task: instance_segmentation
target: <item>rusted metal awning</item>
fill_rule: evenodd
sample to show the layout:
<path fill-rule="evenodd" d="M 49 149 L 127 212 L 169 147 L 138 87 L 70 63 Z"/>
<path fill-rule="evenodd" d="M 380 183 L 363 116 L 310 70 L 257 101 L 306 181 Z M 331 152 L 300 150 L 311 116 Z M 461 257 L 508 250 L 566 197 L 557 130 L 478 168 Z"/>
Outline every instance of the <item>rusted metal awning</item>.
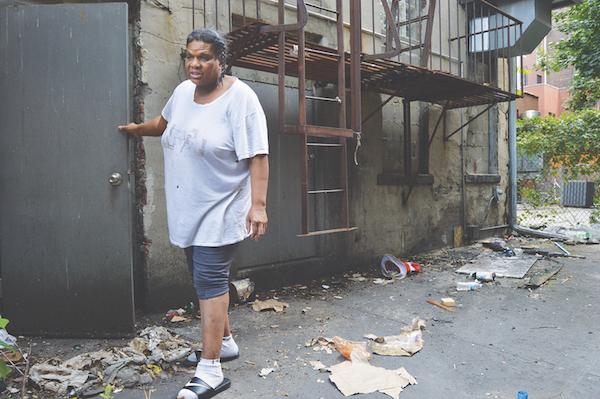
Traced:
<path fill-rule="evenodd" d="M 442 105 L 449 109 L 511 101 L 520 96 L 485 84 L 477 83 L 449 74 L 388 59 L 361 61 L 361 78 L 363 89 L 401 97 L 413 101 L 418 100 Z M 260 20 L 256 20 L 229 33 L 230 49 L 227 65 L 274 73 L 278 72 L 278 34 L 267 30 L 272 25 Z M 337 83 L 338 72 L 337 65 L 337 50 L 306 41 L 305 54 L 305 65 L 306 79 L 315 81 Z M 298 77 L 298 40 L 288 34 L 285 43 L 285 74 L 290 76 Z M 348 77 L 350 74 L 350 54 L 346 53 L 345 60 Z"/>

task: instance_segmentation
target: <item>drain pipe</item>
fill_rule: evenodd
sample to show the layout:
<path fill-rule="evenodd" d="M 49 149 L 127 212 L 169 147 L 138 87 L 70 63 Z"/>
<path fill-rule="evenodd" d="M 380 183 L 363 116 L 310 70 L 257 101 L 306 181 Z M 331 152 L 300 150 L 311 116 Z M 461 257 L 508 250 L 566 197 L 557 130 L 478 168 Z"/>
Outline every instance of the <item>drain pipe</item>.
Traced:
<path fill-rule="evenodd" d="M 467 238 L 467 226 L 466 203 L 466 183 L 465 146 L 464 128 L 462 128 L 460 132 L 461 148 L 461 165 L 462 187 L 461 193 L 462 201 L 462 210 L 461 208 L 462 216 L 462 226 L 463 238 Z M 464 106 L 461 109 L 461 126 L 464 126 L 465 110 Z M 464 77 L 463 62 L 462 60 L 460 63 L 460 72 L 461 78 Z"/>

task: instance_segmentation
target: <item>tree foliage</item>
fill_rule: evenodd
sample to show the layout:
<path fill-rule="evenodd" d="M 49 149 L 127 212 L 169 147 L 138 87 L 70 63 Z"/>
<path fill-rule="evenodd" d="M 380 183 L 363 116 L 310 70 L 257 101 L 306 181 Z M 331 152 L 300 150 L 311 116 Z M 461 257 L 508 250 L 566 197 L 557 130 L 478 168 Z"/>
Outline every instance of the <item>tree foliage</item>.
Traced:
<path fill-rule="evenodd" d="M 600 111 L 587 109 L 582 111 L 577 111 L 570 114 L 563 114 L 560 118 L 550 117 L 536 117 L 517 121 L 517 140 L 519 151 L 529 156 L 538 155 L 543 155 L 544 167 L 541 173 L 545 175 L 555 173 L 563 166 L 567 178 L 575 179 L 581 176 L 600 173 Z"/>
<path fill-rule="evenodd" d="M 554 14 L 558 30 L 566 34 L 568 37 L 552 44 L 550 48 L 554 51 L 552 56 L 543 53 L 536 64 L 541 69 L 546 72 L 555 71 L 569 67 L 573 67 L 573 76 L 569 91 L 573 97 L 567 103 L 568 108 L 572 110 L 580 110 L 594 106 L 600 97 L 600 0 L 585 0 L 580 4 L 569 7 L 565 11 Z"/>

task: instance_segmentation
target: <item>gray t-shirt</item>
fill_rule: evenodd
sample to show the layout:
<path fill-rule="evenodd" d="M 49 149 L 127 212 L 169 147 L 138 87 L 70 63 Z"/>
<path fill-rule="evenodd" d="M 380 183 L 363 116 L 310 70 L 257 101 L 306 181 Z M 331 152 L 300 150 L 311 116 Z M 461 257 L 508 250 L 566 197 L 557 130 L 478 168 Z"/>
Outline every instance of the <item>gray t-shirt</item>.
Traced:
<path fill-rule="evenodd" d="M 230 88 L 218 98 L 207 104 L 197 104 L 194 100 L 195 85 L 187 79 L 178 86 L 162 111 L 162 116 L 169 123 L 161 139 L 164 154 L 165 170 L 165 188 L 169 234 L 172 243 L 182 248 L 193 246 L 223 246 L 238 242 L 249 236 L 246 226 L 246 217 L 251 205 L 251 191 L 248 159 L 260 154 L 268 154 L 268 134 L 265 114 L 256 95 L 248 85 L 237 79 Z"/>

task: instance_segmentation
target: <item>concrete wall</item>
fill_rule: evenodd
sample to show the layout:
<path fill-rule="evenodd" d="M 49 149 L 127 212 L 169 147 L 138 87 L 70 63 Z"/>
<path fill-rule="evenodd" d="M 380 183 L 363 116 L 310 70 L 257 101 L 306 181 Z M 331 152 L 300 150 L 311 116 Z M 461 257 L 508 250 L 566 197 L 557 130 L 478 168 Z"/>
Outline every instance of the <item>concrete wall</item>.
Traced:
<path fill-rule="evenodd" d="M 402 197 L 409 192 L 406 184 L 378 185 L 378 176 L 392 172 L 403 173 L 402 166 L 403 119 L 401 101 L 393 100 L 363 126 L 362 144 L 357 154 L 358 166 L 353 163 L 355 140 L 349 140 L 350 220 L 356 231 L 299 239 L 300 204 L 299 199 L 298 156 L 294 153 L 298 137 L 281 136 L 270 128 L 271 172 L 268 211 L 270 219 L 268 234 L 257 245 L 246 241 L 235 263 L 235 278 L 248 276 L 256 280 L 260 288 L 290 283 L 358 266 L 378 268 L 381 257 L 387 252 L 399 256 L 435 248 L 453 246 L 454 227 L 474 224 L 488 226 L 507 223 L 506 203 L 492 202 L 488 211 L 493 185 L 501 185 L 507 193 L 507 105 L 500 105 L 494 109 L 492 117 L 482 116 L 479 121 L 446 141 L 442 138 L 477 113 L 477 109 L 449 111 L 429 150 L 428 172 L 423 184 L 416 185 L 405 206 Z M 145 242 L 140 247 L 147 280 L 137 283 L 144 286 L 146 308 L 153 311 L 182 306 L 195 297 L 187 273 L 183 252 L 169 243 L 166 223 L 162 151 L 158 138 L 144 138 L 138 149 L 139 162 L 138 193 L 141 205 L 140 223 Z M 178 56 L 192 27 L 191 0 L 172 0 L 168 3 L 140 2 L 139 18 L 134 21 L 133 29 L 136 70 L 136 105 L 140 120 L 148 120 L 158 115 L 174 88 L 186 75 Z M 424 155 L 424 144 L 432 133 L 442 109 L 428 104 L 413 102 L 411 106 L 415 163 Z M 278 111 L 276 104 L 276 76 L 234 68 L 233 73 L 251 84 L 258 93 L 272 127 Z M 336 45 L 333 19 L 312 14 L 307 31 L 326 45 Z M 316 157 L 310 175 L 325 182 L 337 172 L 323 172 L 325 166 L 335 163 L 335 157 Z M 319 225 L 337 218 L 334 205 L 316 202 L 313 216 Z M 363 116 L 368 114 L 386 99 L 378 94 L 363 92 Z M 330 119 L 328 109 L 320 105 L 309 104 L 310 118 L 316 123 L 326 123 Z M 294 79 L 288 79 L 288 119 L 294 119 L 295 84 Z M 261 10 L 265 19 L 272 18 L 276 10 L 274 1 L 263 1 Z M 497 155 L 490 156 L 490 122 L 496 134 L 492 137 Z M 197 9 L 195 16 L 196 28 L 203 24 L 203 14 Z M 367 49 L 372 41 L 367 31 L 362 41 Z M 363 9 L 363 26 L 368 32 L 370 24 Z M 293 8 L 288 7 L 288 23 L 295 20 Z M 224 13 L 220 23 L 219 28 L 226 30 L 227 20 Z M 485 174 L 485 179 L 471 178 L 466 182 L 468 175 Z M 376 47 L 382 47 L 382 36 L 376 36 Z M 316 87 L 313 91 L 327 90 Z"/>

